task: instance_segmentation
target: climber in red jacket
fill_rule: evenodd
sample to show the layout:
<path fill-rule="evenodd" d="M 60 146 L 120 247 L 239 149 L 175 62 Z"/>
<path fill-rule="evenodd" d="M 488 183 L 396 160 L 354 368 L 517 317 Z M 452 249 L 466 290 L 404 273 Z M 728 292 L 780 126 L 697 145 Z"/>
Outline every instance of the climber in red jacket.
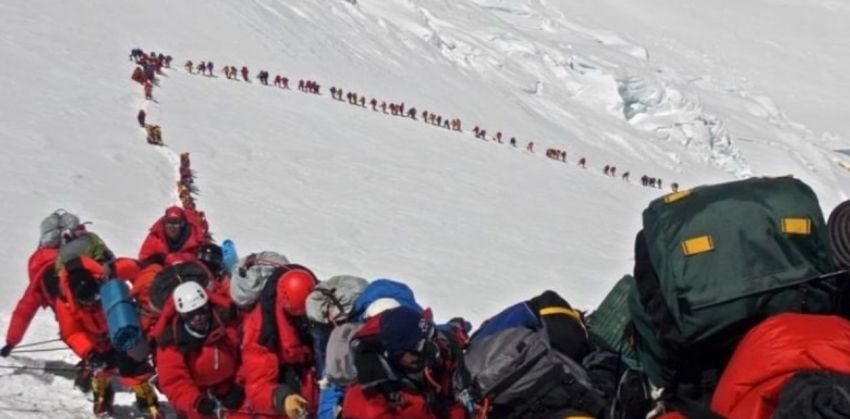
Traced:
<path fill-rule="evenodd" d="M 139 262 L 144 266 L 151 263 L 165 264 L 165 256 L 174 253 L 181 253 L 186 255 L 186 260 L 193 260 L 198 247 L 205 241 L 206 232 L 198 216 L 192 211 L 185 210 L 176 206 L 171 206 L 166 211 L 164 215 L 154 223 L 139 252 Z"/>

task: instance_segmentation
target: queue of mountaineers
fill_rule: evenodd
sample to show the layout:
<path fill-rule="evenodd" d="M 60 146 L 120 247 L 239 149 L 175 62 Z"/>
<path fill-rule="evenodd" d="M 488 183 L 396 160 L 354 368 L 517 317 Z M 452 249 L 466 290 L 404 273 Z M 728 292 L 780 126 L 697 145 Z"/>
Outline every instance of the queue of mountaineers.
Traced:
<path fill-rule="evenodd" d="M 95 416 L 109 416 L 117 383 L 133 393 L 142 416 L 161 419 L 165 401 L 183 418 L 518 418 L 847 417 L 850 403 L 839 396 L 850 390 L 850 327 L 846 287 L 850 262 L 850 200 L 834 208 L 827 223 L 815 193 L 799 179 L 784 177 L 750 179 L 674 192 L 652 201 L 643 214 L 643 227 L 635 240 L 635 270 L 622 278 L 594 311 L 581 312 L 555 291 L 541 290 L 494 315 L 474 330 L 460 313 L 433 313 L 404 282 L 386 278 L 367 280 L 351 273 L 319 279 L 308 265 L 291 262 L 281 249 L 267 249 L 238 257 L 232 241 L 214 242 L 206 220 L 194 206 L 169 206 L 153 223 L 135 258 L 115 255 L 90 224 L 71 212 L 57 210 L 42 220 L 38 244 L 29 261 L 29 283 L 12 316 L 0 356 L 12 359 L 39 307 L 54 312 L 61 340 L 80 358 L 74 385 L 92 397 Z"/>

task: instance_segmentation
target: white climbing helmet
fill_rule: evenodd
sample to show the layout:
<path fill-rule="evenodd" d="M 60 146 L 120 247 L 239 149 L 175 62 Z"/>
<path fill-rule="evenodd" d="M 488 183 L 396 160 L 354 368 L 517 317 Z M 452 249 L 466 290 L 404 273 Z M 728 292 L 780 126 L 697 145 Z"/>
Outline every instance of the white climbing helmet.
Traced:
<path fill-rule="evenodd" d="M 183 283 L 182 283 L 175 288 L 172 296 L 177 312 L 181 314 L 189 313 L 198 309 L 206 305 L 209 300 L 206 292 L 201 285 L 193 281 L 188 281 Z"/>
<path fill-rule="evenodd" d="M 392 298 L 386 297 L 384 298 L 379 298 L 374 301 L 368 305 L 363 314 L 363 317 L 367 319 L 376 316 L 384 311 L 399 307 L 400 303 L 396 300 Z"/>

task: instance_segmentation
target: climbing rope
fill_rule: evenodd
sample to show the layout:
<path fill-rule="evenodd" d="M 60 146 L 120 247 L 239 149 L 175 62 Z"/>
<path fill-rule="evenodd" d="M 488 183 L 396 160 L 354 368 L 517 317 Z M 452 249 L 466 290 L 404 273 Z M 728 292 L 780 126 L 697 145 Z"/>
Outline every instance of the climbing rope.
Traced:
<path fill-rule="evenodd" d="M 58 347 L 54 348 L 34 349 L 22 350 L 18 350 L 16 349 L 11 352 L 13 354 L 23 353 L 44 352 L 50 352 L 59 351 L 70 350 L 70 348 L 66 347 Z"/>
<path fill-rule="evenodd" d="M 19 348 L 38 346 L 48 343 L 58 342 L 62 340 L 60 338 L 56 338 L 54 339 L 44 340 L 35 342 L 17 345 L 15 347 L 16 349 Z"/>

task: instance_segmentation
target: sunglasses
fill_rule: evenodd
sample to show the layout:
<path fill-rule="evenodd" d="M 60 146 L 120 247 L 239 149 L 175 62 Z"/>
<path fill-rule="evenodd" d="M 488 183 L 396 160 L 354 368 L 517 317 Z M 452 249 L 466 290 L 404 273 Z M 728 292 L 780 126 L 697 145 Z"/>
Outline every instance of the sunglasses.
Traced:
<path fill-rule="evenodd" d="M 81 298 L 77 298 L 77 303 L 82 306 L 89 307 L 96 305 L 100 302 L 101 298 L 99 293 L 94 293 L 90 296 L 88 296 Z"/>

